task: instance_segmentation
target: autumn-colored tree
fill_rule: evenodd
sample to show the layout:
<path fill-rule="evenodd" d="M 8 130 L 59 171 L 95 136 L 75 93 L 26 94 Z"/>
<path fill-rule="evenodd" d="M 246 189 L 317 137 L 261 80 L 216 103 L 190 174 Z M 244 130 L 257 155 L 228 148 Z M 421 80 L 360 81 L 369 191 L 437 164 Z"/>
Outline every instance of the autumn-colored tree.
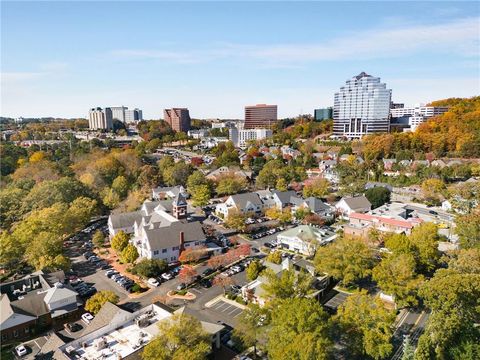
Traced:
<path fill-rule="evenodd" d="M 224 296 L 226 293 L 226 289 L 230 286 L 235 284 L 235 282 L 233 278 L 232 277 L 224 276 L 217 275 L 213 280 L 212 284 L 215 286 L 218 286 L 223 288 Z"/>
<path fill-rule="evenodd" d="M 179 277 L 180 281 L 186 284 L 190 284 L 198 274 L 194 267 L 189 265 L 183 265 L 181 269 L 180 268 Z"/>
<path fill-rule="evenodd" d="M 201 259 L 207 254 L 208 250 L 204 247 L 200 248 L 194 248 L 196 249 L 191 248 L 184 250 L 180 255 L 178 259 L 181 263 L 197 262 Z"/>
<path fill-rule="evenodd" d="M 324 196 L 328 194 L 329 192 L 329 181 L 323 178 L 317 178 L 309 182 L 304 186 L 303 191 L 303 195 L 305 198 L 310 197 L 310 196 L 319 198 Z"/>
<path fill-rule="evenodd" d="M 225 256 L 223 255 L 215 255 L 217 256 L 212 256 L 208 261 L 207 263 L 210 268 L 217 269 L 225 265 L 226 265 L 225 258 Z"/>
<path fill-rule="evenodd" d="M 126 248 L 129 242 L 129 238 L 130 238 L 124 231 L 120 230 L 117 234 L 115 234 L 111 240 L 111 245 L 114 250 L 118 252 L 120 252 L 125 248 Z"/>
<path fill-rule="evenodd" d="M 98 313 L 102 307 L 107 301 L 113 304 L 117 304 L 120 298 L 112 291 L 107 290 L 103 290 L 98 292 L 88 299 L 85 305 L 85 310 L 90 312 L 94 314 L 94 315 Z"/>
<path fill-rule="evenodd" d="M 231 229 L 235 229 L 241 232 L 243 232 L 246 230 L 247 226 L 245 223 L 247 216 L 241 212 L 237 211 L 233 211 L 231 212 L 230 212 L 226 220 L 225 221 L 225 226 Z"/>
<path fill-rule="evenodd" d="M 133 244 L 129 243 L 121 252 L 120 257 L 123 263 L 134 263 L 135 261 L 139 256 L 137 249 Z"/>

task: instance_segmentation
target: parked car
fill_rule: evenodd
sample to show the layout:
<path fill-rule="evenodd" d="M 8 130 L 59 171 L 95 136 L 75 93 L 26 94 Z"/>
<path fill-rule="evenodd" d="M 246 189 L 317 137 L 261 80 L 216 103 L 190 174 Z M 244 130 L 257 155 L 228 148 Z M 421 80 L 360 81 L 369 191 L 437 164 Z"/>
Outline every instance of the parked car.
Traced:
<path fill-rule="evenodd" d="M 105 276 L 109 277 L 110 278 L 115 275 L 118 274 L 118 271 L 112 269 L 110 270 L 109 270 L 105 272 Z"/>
<path fill-rule="evenodd" d="M 16 347 L 15 346 L 15 351 L 17 355 L 21 357 L 27 354 L 27 350 L 25 346 L 24 345 L 20 345 Z"/>
<path fill-rule="evenodd" d="M 259 253 L 260 251 L 258 248 L 254 247 L 252 247 L 251 250 L 255 253 Z"/>
<path fill-rule="evenodd" d="M 118 273 L 114 275 L 110 278 L 114 281 L 117 281 L 118 279 L 124 277 L 120 274 Z"/>
<path fill-rule="evenodd" d="M 241 291 L 241 287 L 237 285 L 231 285 L 231 287 L 230 287 L 232 291 L 233 292 L 235 293 L 239 293 Z"/>
<path fill-rule="evenodd" d="M 87 324 L 89 324 L 94 318 L 95 317 L 91 314 L 87 312 L 88 313 L 84 313 L 81 317 L 82 321 L 83 321 Z"/>
<path fill-rule="evenodd" d="M 202 273 L 202 276 L 205 277 L 209 275 L 210 275 L 215 272 L 215 270 L 211 268 L 209 268 L 205 269 Z"/>
<path fill-rule="evenodd" d="M 167 273 L 163 273 L 161 276 L 162 278 L 166 280 L 170 280 L 174 278 L 173 274 L 169 272 L 165 272 Z"/>
<path fill-rule="evenodd" d="M 186 288 L 186 284 L 184 283 L 180 283 L 177 287 L 177 289 L 176 287 L 177 291 L 180 291 Z"/>
<path fill-rule="evenodd" d="M 76 323 L 66 323 L 65 325 L 64 323 L 64 328 L 70 332 L 76 332 L 82 329 L 82 326 L 80 324 Z"/>
<path fill-rule="evenodd" d="M 149 278 L 147 282 L 150 285 L 156 287 L 158 287 L 160 284 L 157 279 L 153 278 Z"/>
<path fill-rule="evenodd" d="M 204 279 L 200 281 L 200 285 L 205 288 L 209 288 L 213 285 L 212 284 L 211 280 L 208 279 Z"/>

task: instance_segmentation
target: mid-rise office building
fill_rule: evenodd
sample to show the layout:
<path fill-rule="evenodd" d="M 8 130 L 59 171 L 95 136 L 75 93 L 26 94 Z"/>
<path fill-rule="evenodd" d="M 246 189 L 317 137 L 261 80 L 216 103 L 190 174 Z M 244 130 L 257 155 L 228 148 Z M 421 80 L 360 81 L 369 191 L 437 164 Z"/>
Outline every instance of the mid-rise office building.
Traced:
<path fill-rule="evenodd" d="M 98 107 L 90 109 L 89 114 L 89 128 L 92 130 L 106 130 L 108 131 L 113 129 L 113 123 L 112 110 L 109 108 L 103 108 Z"/>
<path fill-rule="evenodd" d="M 229 128 L 229 138 L 233 143 L 237 147 L 242 148 L 246 148 L 249 141 L 255 141 L 264 139 L 272 136 L 273 134 L 272 129 L 245 129 Z"/>
<path fill-rule="evenodd" d="M 128 107 L 122 106 L 118 106 L 116 107 L 110 107 L 110 108 L 112 112 L 112 116 L 113 120 L 117 120 L 120 121 L 125 124 L 134 123 L 138 121 L 143 120 L 142 110 L 141 110 L 137 108 L 130 110 L 129 111 Z"/>
<path fill-rule="evenodd" d="M 333 115 L 333 110 L 332 106 L 327 108 L 315 109 L 314 112 L 314 117 L 315 121 L 321 121 L 329 119 L 332 119 Z"/>
<path fill-rule="evenodd" d="M 253 106 L 245 106 L 245 118 L 244 129 L 250 129 L 261 128 L 259 129 L 271 128 L 277 121 L 277 105 L 258 104 Z"/>
<path fill-rule="evenodd" d="M 418 126 L 425 121 L 430 118 L 434 116 L 440 115 L 448 111 L 448 107 L 443 107 L 425 106 L 424 104 L 420 104 L 412 107 L 408 107 L 391 109 L 390 111 L 392 122 L 399 123 L 407 123 L 409 127 L 403 130 L 406 131 L 415 131 Z"/>
<path fill-rule="evenodd" d="M 190 129 L 191 123 L 191 119 L 189 114 L 189 110 L 186 108 L 173 108 L 169 109 L 164 109 L 164 119 L 171 127 L 175 131 L 179 132 L 181 131 L 186 133 Z"/>
<path fill-rule="evenodd" d="M 371 76 L 363 72 L 347 81 L 345 85 L 341 87 L 339 92 L 335 93 L 333 116 L 334 121 L 333 134 L 337 137 L 359 138 L 367 134 L 382 132 L 389 132 L 390 126 L 390 121 L 389 117 L 390 113 L 391 89 L 387 89 L 386 84 L 381 82 L 380 78 Z"/>

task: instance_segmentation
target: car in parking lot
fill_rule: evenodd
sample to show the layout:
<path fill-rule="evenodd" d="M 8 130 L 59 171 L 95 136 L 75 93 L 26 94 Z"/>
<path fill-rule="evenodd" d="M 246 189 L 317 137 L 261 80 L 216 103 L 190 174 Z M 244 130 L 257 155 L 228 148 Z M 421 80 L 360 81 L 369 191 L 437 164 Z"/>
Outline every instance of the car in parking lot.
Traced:
<path fill-rule="evenodd" d="M 17 355 L 21 357 L 27 354 L 27 350 L 25 346 L 24 345 L 20 345 L 16 347 L 15 346 L 15 351 Z"/>
<path fill-rule="evenodd" d="M 113 276 L 114 275 L 118 274 L 118 271 L 117 271 L 113 269 L 109 269 L 111 270 L 107 270 L 105 273 L 105 276 L 109 277 L 109 278 Z"/>
<path fill-rule="evenodd" d="M 212 285 L 212 284 L 211 280 L 208 279 L 204 279 L 199 282 L 199 283 L 202 287 L 206 288 L 210 288 Z"/>
<path fill-rule="evenodd" d="M 211 268 L 208 268 L 204 270 L 201 275 L 204 277 L 208 276 L 215 272 L 215 270 Z"/>
<path fill-rule="evenodd" d="M 68 323 L 64 324 L 64 327 L 67 331 L 72 332 L 76 332 L 82 329 L 82 326 L 80 324 L 76 323 Z"/>
<path fill-rule="evenodd" d="M 230 268 L 238 273 L 244 270 L 244 267 L 242 265 L 238 264 L 233 266 Z"/>
<path fill-rule="evenodd" d="M 252 247 L 251 250 L 255 253 L 259 253 L 260 251 L 258 248 L 254 247 Z"/>
<path fill-rule="evenodd" d="M 87 312 L 88 313 L 84 313 L 81 317 L 82 321 L 83 321 L 87 324 L 89 324 L 94 318 L 95 317 L 91 314 Z"/>
<path fill-rule="evenodd" d="M 162 274 L 161 277 L 166 280 L 170 280 L 174 278 L 174 275 L 170 272 L 166 272 Z"/>
<path fill-rule="evenodd" d="M 177 291 L 180 291 L 186 288 L 186 284 L 185 283 L 181 283 L 176 287 Z"/>
<path fill-rule="evenodd" d="M 90 287 L 90 288 L 80 291 L 79 294 L 80 297 L 84 297 L 85 298 L 93 296 L 97 291 L 95 287 Z"/>
<path fill-rule="evenodd" d="M 241 287 L 237 285 L 231 285 L 230 287 L 231 291 L 235 293 L 239 293 L 241 291 Z"/>
<path fill-rule="evenodd" d="M 117 274 L 114 274 L 112 277 L 111 275 L 111 279 L 114 281 L 118 281 L 117 280 L 123 277 L 122 275 L 117 272 Z"/>
<path fill-rule="evenodd" d="M 158 287 L 160 284 L 157 279 L 153 278 L 149 278 L 147 282 L 150 285 L 156 287 Z"/>

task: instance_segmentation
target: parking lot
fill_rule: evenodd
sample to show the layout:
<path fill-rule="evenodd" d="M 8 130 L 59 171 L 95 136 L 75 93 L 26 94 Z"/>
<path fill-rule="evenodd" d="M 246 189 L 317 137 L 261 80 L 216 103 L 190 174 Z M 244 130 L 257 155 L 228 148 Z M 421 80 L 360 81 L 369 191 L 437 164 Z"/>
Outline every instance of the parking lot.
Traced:
<path fill-rule="evenodd" d="M 43 336 L 29 341 L 22 344 L 25 348 L 27 352 L 24 356 L 20 356 L 16 353 L 15 349 L 11 349 L 15 359 L 30 360 L 31 360 L 35 359 L 41 348 L 46 342 L 49 338 Z"/>
<path fill-rule="evenodd" d="M 229 303 L 226 302 L 222 300 L 218 300 L 214 305 L 210 306 L 210 309 L 216 312 L 224 315 L 228 317 L 235 318 L 239 316 L 242 313 L 243 309 L 239 306 Z"/>

